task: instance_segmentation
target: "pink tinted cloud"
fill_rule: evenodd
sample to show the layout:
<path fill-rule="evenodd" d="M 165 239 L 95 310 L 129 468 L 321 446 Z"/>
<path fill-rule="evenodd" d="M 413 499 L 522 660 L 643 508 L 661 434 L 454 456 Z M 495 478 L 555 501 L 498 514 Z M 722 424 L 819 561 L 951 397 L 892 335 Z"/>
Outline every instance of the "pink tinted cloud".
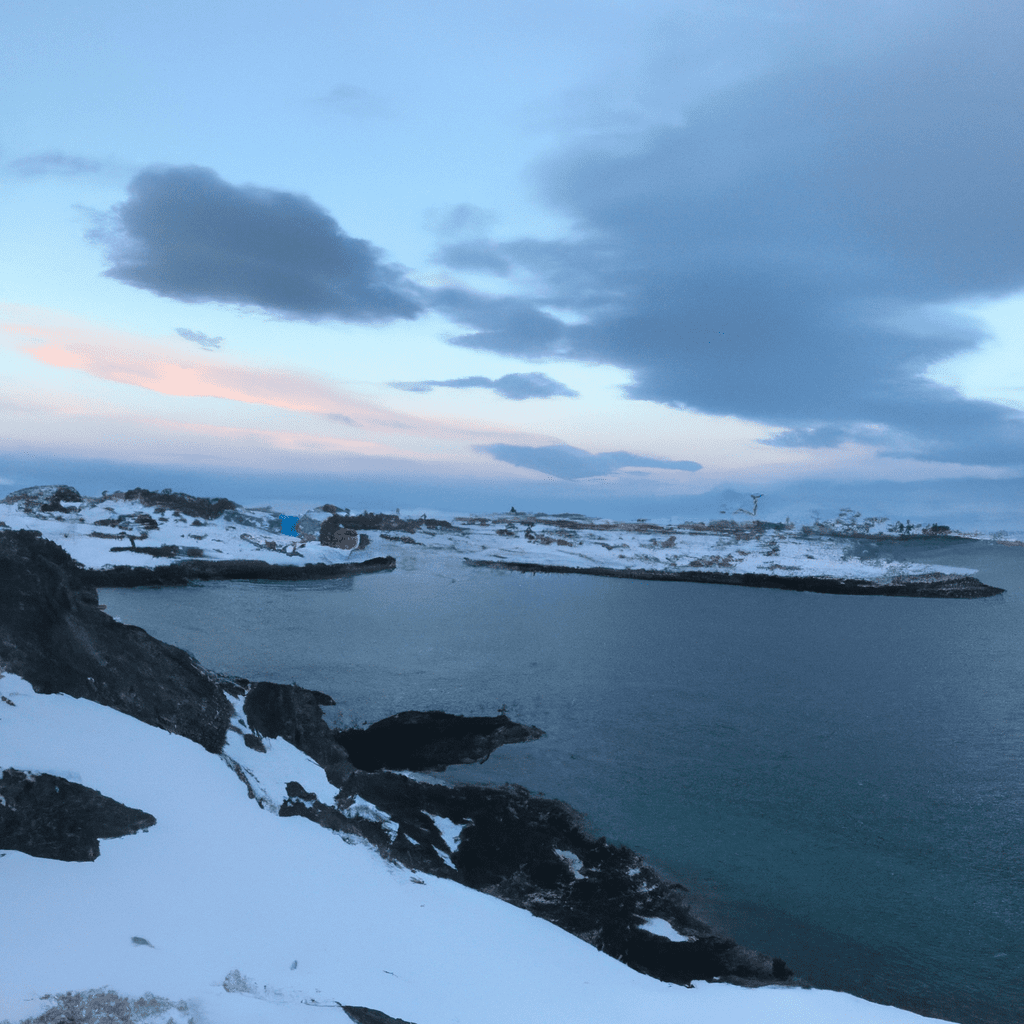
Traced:
<path fill-rule="evenodd" d="M 399 419 L 392 410 L 352 395 L 311 374 L 284 369 L 265 369 L 228 362 L 211 354 L 195 359 L 144 337 L 106 330 L 73 322 L 47 324 L 45 315 L 37 317 L 44 322 L 0 323 L 0 331 L 32 342 L 19 346 L 23 352 L 44 365 L 83 372 L 90 376 L 177 397 L 210 397 L 324 416 L 330 420 L 385 433 L 415 433 L 427 437 L 462 437 L 476 439 L 510 433 L 481 424 L 460 423 L 452 419 L 438 420 L 401 414 Z"/>
<path fill-rule="evenodd" d="M 31 357 L 51 367 L 78 370 L 99 378 L 178 397 L 212 397 L 297 411 L 347 417 L 360 416 L 378 417 L 381 411 L 351 397 L 312 376 L 295 371 L 256 368 L 184 358 L 146 343 L 144 348 L 137 341 L 131 350 L 118 345 L 77 338 L 65 329 L 45 330 L 34 328 L 33 335 L 50 334 L 51 338 L 22 349 Z"/>

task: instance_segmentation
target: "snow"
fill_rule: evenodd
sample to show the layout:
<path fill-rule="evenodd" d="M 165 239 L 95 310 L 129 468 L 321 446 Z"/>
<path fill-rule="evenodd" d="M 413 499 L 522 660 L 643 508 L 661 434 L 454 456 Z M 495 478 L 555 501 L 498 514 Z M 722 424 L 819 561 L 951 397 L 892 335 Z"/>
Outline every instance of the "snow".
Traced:
<path fill-rule="evenodd" d="M 576 880 L 581 880 L 585 878 L 583 871 L 583 863 L 580 857 L 572 852 L 555 848 L 554 852 L 566 865 L 571 871 Z"/>
<path fill-rule="evenodd" d="M 643 921 L 639 927 L 653 934 L 662 936 L 677 942 L 683 942 L 694 941 L 695 937 L 681 934 L 667 921 L 661 918 L 650 918 Z"/>
<path fill-rule="evenodd" d="M 71 776 L 112 798 L 155 815 L 157 824 L 144 833 L 101 842 L 101 856 L 92 863 L 65 863 L 9 852 L 0 857 L 1 959 L 0 1017 L 16 1021 L 43 1012 L 43 994 L 108 986 L 133 999 L 149 991 L 173 1000 L 188 1000 L 196 1017 L 212 1024 L 303 1024 L 322 1021 L 321 1007 L 342 1004 L 369 1006 L 416 1024 L 550 1024 L 619 1024 L 631 1020 L 651 1024 L 791 1024 L 826 1020 L 835 1024 L 908 1024 L 923 1017 L 839 993 L 780 987 L 755 989 L 699 983 L 691 990 L 642 976 L 562 930 L 517 908 L 444 879 L 424 877 L 386 862 L 367 845 L 328 831 L 299 816 L 280 818 L 269 810 L 292 778 L 324 799 L 332 795 L 325 777 L 285 741 L 272 741 L 263 755 L 231 739 L 228 755 L 253 775 L 272 802 L 262 808 L 223 759 L 181 738 L 84 699 L 35 693 L 27 682 L 10 674 L 1 676 L 0 744 L 5 766 Z"/>
<path fill-rule="evenodd" d="M 357 817 L 380 823 L 388 833 L 392 841 L 397 837 L 399 826 L 386 812 L 382 811 L 369 801 L 357 796 L 343 812 L 346 817 L 353 818 Z"/>
<path fill-rule="evenodd" d="M 444 816 L 429 814 L 429 816 L 439 831 L 448 850 L 453 853 L 457 851 L 459 846 L 461 833 L 465 826 L 454 822 Z"/>
<path fill-rule="evenodd" d="M 443 562 L 453 554 L 480 560 L 591 568 L 636 569 L 669 572 L 689 570 L 871 580 L 880 583 L 939 575 L 973 575 L 974 569 L 854 557 L 850 540 L 787 529 L 768 529 L 760 534 L 735 523 L 712 529 L 693 524 L 619 523 L 595 519 L 515 515 L 455 517 L 452 530 L 420 525 L 402 541 L 386 530 L 359 530 L 370 540 L 367 548 L 339 549 L 321 545 L 311 533 L 332 515 L 323 509 L 312 509 L 298 520 L 306 539 L 281 535 L 281 514 L 269 509 L 235 509 L 195 527 L 191 518 L 122 499 L 102 497 L 64 505 L 66 512 L 40 512 L 36 504 L 8 496 L 0 506 L 0 521 L 13 529 L 34 529 L 62 546 L 78 561 L 89 569 L 115 565 L 153 566 L 170 564 L 175 560 L 130 549 L 130 540 L 116 535 L 132 533 L 138 548 L 177 545 L 184 556 L 211 559 L 259 559 L 275 565 L 358 562 L 376 556 L 394 556 L 399 565 L 425 567 L 431 561 Z M 157 526 L 100 526 L 101 522 L 147 515 Z M 201 555 L 187 555 L 185 548 L 197 549 Z"/>

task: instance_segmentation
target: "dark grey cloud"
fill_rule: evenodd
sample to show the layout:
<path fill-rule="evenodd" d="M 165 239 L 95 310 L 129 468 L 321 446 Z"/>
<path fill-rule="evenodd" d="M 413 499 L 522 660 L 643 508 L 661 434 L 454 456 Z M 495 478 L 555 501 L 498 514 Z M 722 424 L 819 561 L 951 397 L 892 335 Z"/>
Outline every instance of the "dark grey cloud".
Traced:
<path fill-rule="evenodd" d="M 441 248 L 435 258 L 439 262 L 453 269 L 468 271 L 482 271 L 501 276 L 508 276 L 514 265 L 512 260 L 502 251 L 500 246 L 484 240 L 472 240 L 450 244 Z"/>
<path fill-rule="evenodd" d="M 488 453 L 498 460 L 520 467 L 531 469 L 565 480 L 573 480 L 606 475 L 627 467 L 663 468 L 690 471 L 696 471 L 702 468 L 701 464 L 691 461 L 675 461 L 652 459 L 622 451 L 615 452 L 593 453 L 567 445 L 552 445 L 536 447 L 499 444 L 478 446 L 477 450 Z"/>
<path fill-rule="evenodd" d="M 463 389 L 468 388 L 481 388 L 490 389 L 500 396 L 512 400 L 522 400 L 530 398 L 576 397 L 579 393 L 541 372 L 508 374 L 496 379 L 480 376 L 474 376 L 445 380 L 433 380 L 414 382 L 394 382 L 389 386 L 402 390 L 413 392 L 430 392 L 436 387 Z"/>
<path fill-rule="evenodd" d="M 495 351 L 510 351 L 527 358 L 554 354 L 557 350 L 557 344 L 564 334 L 564 325 L 560 320 L 541 310 L 528 300 L 511 297 L 494 297 L 455 288 L 433 290 L 429 297 L 430 305 L 458 324 L 475 329 L 470 333 L 449 339 L 452 344 L 473 348 L 489 349 Z"/>
<path fill-rule="evenodd" d="M 176 328 L 176 333 L 184 339 L 195 342 L 205 349 L 211 350 L 220 348 L 224 338 L 222 337 L 212 337 L 200 331 L 197 331 L 186 328 Z"/>
<path fill-rule="evenodd" d="M 49 151 L 25 156 L 8 162 L 8 169 L 19 177 L 30 178 L 49 176 L 72 176 L 99 172 L 103 166 L 100 162 L 55 151 Z"/>
<path fill-rule="evenodd" d="M 170 167 L 144 169 L 129 183 L 127 200 L 115 207 L 90 236 L 106 245 L 112 265 L 104 275 L 157 294 L 188 302 L 212 301 L 256 306 L 286 317 L 313 321 L 331 319 L 353 322 L 380 321 L 414 317 L 423 309 L 415 290 L 398 269 L 383 263 L 380 251 L 366 241 L 348 236 L 328 213 L 306 196 L 252 186 L 234 186 L 224 181 L 211 170 L 198 167 Z"/>
<path fill-rule="evenodd" d="M 466 242 L 443 249 L 440 257 L 459 270 L 519 266 L 540 282 L 534 304 L 490 308 L 482 299 L 439 308 L 476 331 L 456 338 L 457 344 L 531 358 L 558 356 L 618 365 L 633 372 L 630 397 L 760 420 L 784 430 L 778 443 L 820 445 L 872 438 L 888 453 L 971 463 L 1024 465 L 1024 429 L 1020 415 L 990 402 L 968 401 L 920 376 L 931 363 L 977 347 L 985 338 L 981 324 L 925 312 L 945 304 L 1024 290 L 1024 136 L 1019 127 L 1024 98 L 1024 21 L 1013 3 L 977 5 L 939 5 L 922 31 L 909 16 L 872 49 L 861 39 L 855 56 L 791 53 L 784 67 L 699 103 L 684 124 L 644 130 L 628 146 L 578 148 L 549 163 L 540 175 L 544 196 L 578 227 L 573 241 Z M 540 306 L 582 314 L 586 322 L 564 327 Z"/>

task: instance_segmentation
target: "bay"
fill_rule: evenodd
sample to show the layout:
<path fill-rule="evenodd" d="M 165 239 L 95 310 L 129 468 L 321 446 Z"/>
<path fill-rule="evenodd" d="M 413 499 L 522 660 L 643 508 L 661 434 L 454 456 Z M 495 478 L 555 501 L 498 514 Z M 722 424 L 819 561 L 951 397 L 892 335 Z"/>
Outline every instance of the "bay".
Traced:
<path fill-rule="evenodd" d="M 631 846 L 689 889 L 695 910 L 738 942 L 783 958 L 805 981 L 967 1024 L 1018 1022 L 1024 981 L 1024 629 L 1024 549 L 979 542 L 926 540 L 886 545 L 887 554 L 978 568 L 983 581 L 1008 588 L 1005 595 L 978 601 L 824 595 L 744 588 L 467 569 L 459 560 L 409 557 L 395 573 L 297 585 L 237 583 L 100 592 L 111 614 L 191 651 L 210 668 L 255 679 L 297 683 L 332 694 L 336 724 L 363 724 L 409 708 L 493 715 L 499 708 L 547 733 L 536 743 L 499 749 L 486 764 L 448 769 L 452 781 L 516 782 L 577 806 L 596 833 Z"/>

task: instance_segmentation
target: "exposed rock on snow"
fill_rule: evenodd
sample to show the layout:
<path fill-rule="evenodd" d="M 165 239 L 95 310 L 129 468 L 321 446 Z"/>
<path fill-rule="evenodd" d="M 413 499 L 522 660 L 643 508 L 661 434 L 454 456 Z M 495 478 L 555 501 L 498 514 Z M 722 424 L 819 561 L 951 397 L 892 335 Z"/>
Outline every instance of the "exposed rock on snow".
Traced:
<path fill-rule="evenodd" d="M 82 583 L 71 557 L 56 544 L 28 531 L 0 531 L 0 666 L 27 679 L 39 693 L 61 692 L 107 705 L 150 724 L 187 737 L 216 753 L 222 748 L 232 709 L 219 686 L 186 652 L 156 640 L 140 628 L 120 624 L 100 610 L 95 588 Z"/>
<path fill-rule="evenodd" d="M 248 725 L 260 737 L 281 738 L 305 753 L 323 768 L 330 783 L 340 787 L 352 773 L 353 769 L 344 746 L 336 733 L 324 721 L 320 707 L 335 705 L 334 700 L 326 694 L 294 686 L 263 682 L 250 684 L 240 679 L 239 684 L 247 686 L 243 708 Z"/>
<path fill-rule="evenodd" d="M 348 1017 L 357 1024 L 410 1024 L 412 1023 L 398 1018 L 392 1017 L 379 1011 L 365 1007 L 353 1006 L 341 1006 Z"/>
<path fill-rule="evenodd" d="M 93 861 L 100 855 L 99 840 L 131 835 L 156 824 L 156 819 L 150 814 L 124 805 L 92 789 L 50 774 L 5 769 L 0 777 L 0 849 L 21 851 L 32 856 L 67 861 Z"/>
<path fill-rule="evenodd" d="M 712 933 L 710 928 L 691 914 L 682 887 L 666 883 L 633 852 L 587 835 L 579 815 L 564 803 L 532 795 L 522 787 L 445 786 L 388 772 L 356 772 L 347 781 L 333 807 L 314 801 L 291 799 L 280 810 L 282 816 L 301 815 L 332 829 L 362 835 L 385 856 L 409 868 L 447 878 L 502 899 L 555 924 L 637 970 L 665 981 L 686 984 L 701 978 L 775 984 L 793 977 L 782 961 L 743 948 Z M 678 942 L 644 929 L 644 921 L 658 917 L 694 941 Z M 454 850 L 438 825 L 438 819 L 462 826 Z M 337 812 L 346 801 L 373 808 L 373 814 Z M 569 853 L 580 868 L 566 860 Z"/>

